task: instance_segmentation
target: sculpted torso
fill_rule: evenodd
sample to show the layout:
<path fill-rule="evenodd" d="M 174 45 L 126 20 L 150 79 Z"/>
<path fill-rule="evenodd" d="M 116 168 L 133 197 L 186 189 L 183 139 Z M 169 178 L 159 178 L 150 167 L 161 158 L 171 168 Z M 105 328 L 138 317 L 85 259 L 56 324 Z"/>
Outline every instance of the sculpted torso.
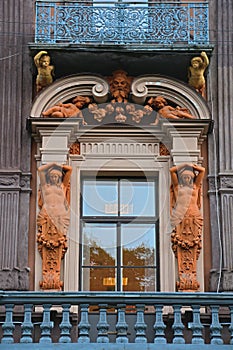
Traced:
<path fill-rule="evenodd" d="M 65 194 L 63 190 L 61 184 L 60 186 L 47 184 L 42 189 L 44 196 L 44 206 L 49 215 L 49 213 L 51 213 L 55 216 L 60 216 L 67 213 L 67 208 Z"/>
<path fill-rule="evenodd" d="M 174 189 L 176 204 L 174 210 L 181 211 L 187 214 L 190 214 L 195 213 L 200 210 L 199 209 L 197 204 L 198 194 L 195 184 L 192 187 L 180 185 Z"/>

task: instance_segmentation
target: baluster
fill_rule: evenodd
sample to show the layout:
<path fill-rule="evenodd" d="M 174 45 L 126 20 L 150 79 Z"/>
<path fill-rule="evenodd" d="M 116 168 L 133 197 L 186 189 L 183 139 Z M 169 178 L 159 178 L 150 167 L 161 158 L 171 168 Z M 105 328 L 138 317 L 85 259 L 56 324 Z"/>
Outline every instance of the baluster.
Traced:
<path fill-rule="evenodd" d="M 33 324 L 31 320 L 32 310 L 33 305 L 31 304 L 25 304 L 24 307 L 24 321 L 21 328 L 22 330 L 22 335 L 20 341 L 20 343 L 31 343 L 33 342 L 32 337 Z"/>
<path fill-rule="evenodd" d="M 155 334 L 154 343 L 157 344 L 166 344 L 167 342 L 166 340 L 164 331 L 166 327 L 163 321 L 163 316 L 162 312 L 163 308 L 163 305 L 156 305 L 155 308 L 156 314 L 156 318 L 154 326 Z"/>
<path fill-rule="evenodd" d="M 116 343 L 128 343 L 127 332 L 128 326 L 125 320 L 125 310 L 124 305 L 118 305 L 118 321 L 116 325 L 117 334 Z"/>
<path fill-rule="evenodd" d="M 229 333 L 230 331 L 231 337 L 230 344 L 233 344 L 233 305 L 230 305 L 229 308 L 230 308 L 231 322 L 230 326 L 229 327 Z"/>
<path fill-rule="evenodd" d="M 40 343 L 50 343 L 52 342 L 51 335 L 51 330 L 53 327 L 53 322 L 50 321 L 50 312 L 51 304 L 44 304 L 43 307 L 44 308 L 43 313 L 43 321 L 41 325 L 40 324 L 41 332 L 41 336 L 39 342 Z"/>
<path fill-rule="evenodd" d="M 211 306 L 212 314 L 212 322 L 210 326 L 211 336 L 211 344 L 215 344 L 219 345 L 223 344 L 223 341 L 221 335 L 221 331 L 222 327 L 219 321 L 218 310 L 219 312 L 219 306 Z"/>
<path fill-rule="evenodd" d="M 137 320 L 135 325 L 134 328 L 136 332 L 135 343 L 147 343 L 146 333 L 145 333 L 147 326 L 145 322 L 144 321 L 144 315 L 145 305 L 136 305 L 137 309 Z"/>
<path fill-rule="evenodd" d="M 204 340 L 202 335 L 203 325 L 201 324 L 200 317 L 200 307 L 199 305 L 195 305 L 192 307 L 193 311 L 193 322 L 188 325 L 189 327 L 192 331 L 192 344 L 204 344 Z"/>
<path fill-rule="evenodd" d="M 88 321 L 88 309 L 89 305 L 87 304 L 82 304 L 80 305 L 81 311 L 80 310 L 81 315 L 81 319 L 80 322 L 78 326 L 79 332 L 78 343 L 89 343 L 90 341 L 89 333 L 90 327 L 90 325 Z"/>
<path fill-rule="evenodd" d="M 15 327 L 13 323 L 13 312 L 14 304 L 6 304 L 5 307 L 6 316 L 5 317 L 5 321 L 2 326 L 3 332 L 3 337 L 1 341 L 1 343 L 5 344 L 9 344 L 14 343 L 13 334 Z"/>
<path fill-rule="evenodd" d="M 184 344 L 185 342 L 183 335 L 183 332 L 184 326 L 181 320 L 181 306 L 179 305 L 175 305 L 177 306 L 173 306 L 174 312 L 174 323 L 172 327 L 173 331 L 174 331 L 174 335 L 173 342 L 175 344 Z"/>
<path fill-rule="evenodd" d="M 61 331 L 60 334 L 59 343 L 69 343 L 71 342 L 70 331 L 72 327 L 72 326 L 69 319 L 70 312 L 69 314 L 70 308 L 70 304 L 62 304 L 63 309 L 62 314 L 62 321 L 59 327 Z"/>
<path fill-rule="evenodd" d="M 99 304 L 100 310 L 99 317 L 99 321 L 97 325 L 98 335 L 97 339 L 97 343 L 109 343 L 108 333 L 109 325 L 107 322 L 107 313 L 106 309 L 107 305 L 103 304 L 101 304 L 100 306 Z"/>

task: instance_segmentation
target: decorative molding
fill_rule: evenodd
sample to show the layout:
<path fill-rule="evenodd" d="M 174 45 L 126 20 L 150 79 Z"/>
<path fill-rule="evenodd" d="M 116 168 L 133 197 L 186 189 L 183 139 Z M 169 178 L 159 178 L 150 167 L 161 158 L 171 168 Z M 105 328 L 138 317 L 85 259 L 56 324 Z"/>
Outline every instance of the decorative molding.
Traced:
<path fill-rule="evenodd" d="M 160 150 L 159 152 L 160 156 L 170 156 L 170 152 L 166 146 L 167 145 L 165 145 L 161 142 L 160 141 L 159 148 L 160 146 Z"/>
<path fill-rule="evenodd" d="M 193 89 L 187 84 L 181 81 L 158 75 L 147 75 L 135 78 L 131 86 L 132 94 L 132 98 L 135 103 L 141 104 L 145 102 L 146 97 L 156 96 L 160 95 L 177 105 L 184 107 L 188 109 L 192 115 L 196 116 L 201 119 L 211 119 L 210 111 L 205 100 Z"/>
<path fill-rule="evenodd" d="M 197 117 L 197 119 L 210 119 L 210 113 L 206 101 L 193 89 L 187 84 L 183 82 L 158 75 L 148 75 L 135 78 L 131 85 L 131 92 L 133 103 L 140 104 L 144 104 L 146 98 L 161 95 L 176 106 L 180 106 L 189 110 L 191 114 Z M 45 89 L 38 95 L 31 111 L 31 117 L 40 117 L 44 111 L 45 111 L 59 103 L 63 103 L 71 100 L 78 96 L 92 96 L 95 102 L 103 104 L 103 103 L 107 102 L 109 94 L 109 87 L 107 79 L 94 75 L 83 74 L 85 75 L 75 75 L 60 79 L 56 81 Z M 148 109 L 142 113 L 148 112 Z"/>
<path fill-rule="evenodd" d="M 232 189 L 233 187 L 233 176 L 220 176 L 220 180 L 221 188 L 228 188 Z"/>
<path fill-rule="evenodd" d="M 1 289 L 4 290 L 28 290 L 29 288 L 29 277 L 30 269 L 27 267 L 23 269 L 16 268 L 10 269 L 1 269 L 0 272 L 0 281 Z"/>
<path fill-rule="evenodd" d="M 94 154 L 103 155 L 107 157 L 110 155 L 120 155 L 122 158 L 127 157 L 127 159 L 129 155 L 136 156 L 140 155 L 145 157 L 159 155 L 159 143 L 145 142 L 146 143 L 132 142 L 104 142 L 81 142 L 81 154 L 86 155 L 90 155 Z"/>
<path fill-rule="evenodd" d="M 69 151 L 69 154 L 72 155 L 80 155 L 80 143 L 78 142 L 73 142 L 75 143 L 71 144 Z"/>
<path fill-rule="evenodd" d="M 23 173 L 19 171 L 14 172 L 6 171 L 4 172 L 0 172 L 0 188 L 2 191 L 7 190 L 20 190 L 26 192 L 31 191 L 30 186 L 31 173 Z"/>
<path fill-rule="evenodd" d="M 97 103 L 103 103 L 107 101 L 109 92 L 109 87 L 107 82 L 105 79 L 95 75 L 84 74 L 82 75 L 74 75 L 64 78 L 57 80 L 52 84 L 41 92 L 36 99 L 33 105 L 31 112 L 31 117 L 41 117 L 42 112 L 57 104 L 58 103 L 62 103 L 66 101 L 74 98 L 79 95 L 84 96 L 93 96 L 93 97 Z"/>
<path fill-rule="evenodd" d="M 8 175 L 0 175 L 0 187 L 4 187 L 6 188 L 11 187 L 15 188 L 19 186 L 19 177 L 18 175 L 14 175 L 10 174 Z"/>

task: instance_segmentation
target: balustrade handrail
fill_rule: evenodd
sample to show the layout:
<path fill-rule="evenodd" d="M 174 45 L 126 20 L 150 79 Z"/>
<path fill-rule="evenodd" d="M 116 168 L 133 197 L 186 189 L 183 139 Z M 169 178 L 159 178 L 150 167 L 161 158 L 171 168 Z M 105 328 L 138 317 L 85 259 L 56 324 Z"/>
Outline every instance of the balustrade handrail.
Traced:
<path fill-rule="evenodd" d="M 170 342 L 174 344 L 186 344 L 186 335 L 192 333 L 191 344 L 203 346 L 207 338 L 203 334 L 203 328 L 208 327 L 208 335 L 207 343 L 218 345 L 233 344 L 233 293 L 159 293 L 117 292 L 14 292 L 0 291 L 0 315 L 3 320 L 0 324 L 0 331 L 3 335 L 0 344 L 11 344 L 15 343 L 15 333 L 22 335 L 16 342 L 24 343 L 36 343 L 35 338 L 39 338 L 39 343 L 48 344 L 53 342 L 55 332 L 60 331 L 59 343 L 109 343 L 112 332 L 116 339 L 112 341 L 122 345 L 129 342 L 128 332 L 130 315 L 134 317 L 132 329 L 134 333 L 131 342 L 136 343 L 153 343 L 161 346 Z M 184 322 L 185 311 L 192 315 L 188 322 Z M 220 319 L 220 313 L 221 307 L 224 311 L 224 324 Z M 99 319 L 98 323 L 93 322 L 93 315 Z M 60 316 L 54 319 L 54 310 Z M 225 326 L 224 334 L 227 338 L 223 339 L 222 330 Z M 114 328 L 114 332 L 110 331 L 110 323 Z M 79 332 L 76 337 L 70 334 L 73 328 L 72 334 Z M 76 321 L 72 320 L 72 315 L 76 315 Z M 33 322 L 34 317 L 41 322 Z M 167 341 L 167 333 L 171 338 Z M 145 346 L 141 349 L 150 349 Z M 108 320 L 114 315 L 114 319 Z M 104 347 L 110 350 L 112 347 Z M 17 332 L 13 333 L 18 326 Z M 17 321 L 13 320 L 17 316 Z M 48 346 L 47 350 L 52 348 Z"/>
<path fill-rule="evenodd" d="M 46 303 L 58 304 L 67 303 L 74 305 L 79 305 L 83 303 L 87 303 L 91 305 L 104 304 L 111 299 L 111 304 L 124 304 L 129 305 L 141 303 L 147 305 L 152 305 L 161 304 L 169 306 L 176 304 L 185 306 L 198 305 L 204 306 L 217 305 L 226 306 L 233 305 L 233 293 L 214 293 L 210 292 L 204 293 L 199 292 L 197 293 L 159 292 L 151 293 L 145 292 L 141 293 L 135 292 L 62 292 L 42 292 L 30 291 L 26 292 L 8 291 L 0 291 L 0 306 L 8 303 L 12 303 L 16 305 L 21 305 L 25 303 L 29 303 L 35 305 L 40 305 Z"/>

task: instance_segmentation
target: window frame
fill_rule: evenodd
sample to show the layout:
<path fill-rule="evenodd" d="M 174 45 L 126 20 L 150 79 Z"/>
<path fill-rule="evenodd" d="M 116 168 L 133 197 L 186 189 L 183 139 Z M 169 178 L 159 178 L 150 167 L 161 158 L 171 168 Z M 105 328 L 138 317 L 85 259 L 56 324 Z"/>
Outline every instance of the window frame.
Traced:
<path fill-rule="evenodd" d="M 116 239 L 117 243 L 116 252 L 116 261 L 115 265 L 109 266 L 97 266 L 94 268 L 113 268 L 116 272 L 115 276 L 116 278 L 116 284 L 115 291 L 121 291 L 122 286 L 121 279 L 123 269 L 132 268 L 131 266 L 123 265 L 122 241 L 121 225 L 128 224 L 132 222 L 135 224 L 150 224 L 154 225 L 154 229 L 155 235 L 154 240 L 155 256 L 154 265 L 133 266 L 133 268 L 139 269 L 141 268 L 154 269 L 155 273 L 155 292 L 160 291 L 160 259 L 159 224 L 158 206 L 159 204 L 159 178 L 157 174 L 148 176 L 139 175 L 135 173 L 128 175 L 118 173 L 118 175 L 110 176 L 109 174 L 96 176 L 87 175 L 87 174 L 81 176 L 80 209 L 80 232 L 79 255 L 79 290 L 83 291 L 83 270 L 93 268 L 93 266 L 83 264 L 83 229 L 84 223 L 102 223 L 116 224 Z M 118 202 L 118 211 L 117 215 L 111 216 L 106 216 L 102 215 L 96 216 L 83 216 L 83 188 L 85 180 L 103 180 L 108 181 L 117 180 L 117 188 L 118 194 L 117 198 Z M 152 181 L 154 184 L 154 189 L 155 211 L 153 216 L 137 216 L 122 216 L 120 212 L 120 181 L 125 179 L 131 181 L 142 181 L 148 182 Z"/>

